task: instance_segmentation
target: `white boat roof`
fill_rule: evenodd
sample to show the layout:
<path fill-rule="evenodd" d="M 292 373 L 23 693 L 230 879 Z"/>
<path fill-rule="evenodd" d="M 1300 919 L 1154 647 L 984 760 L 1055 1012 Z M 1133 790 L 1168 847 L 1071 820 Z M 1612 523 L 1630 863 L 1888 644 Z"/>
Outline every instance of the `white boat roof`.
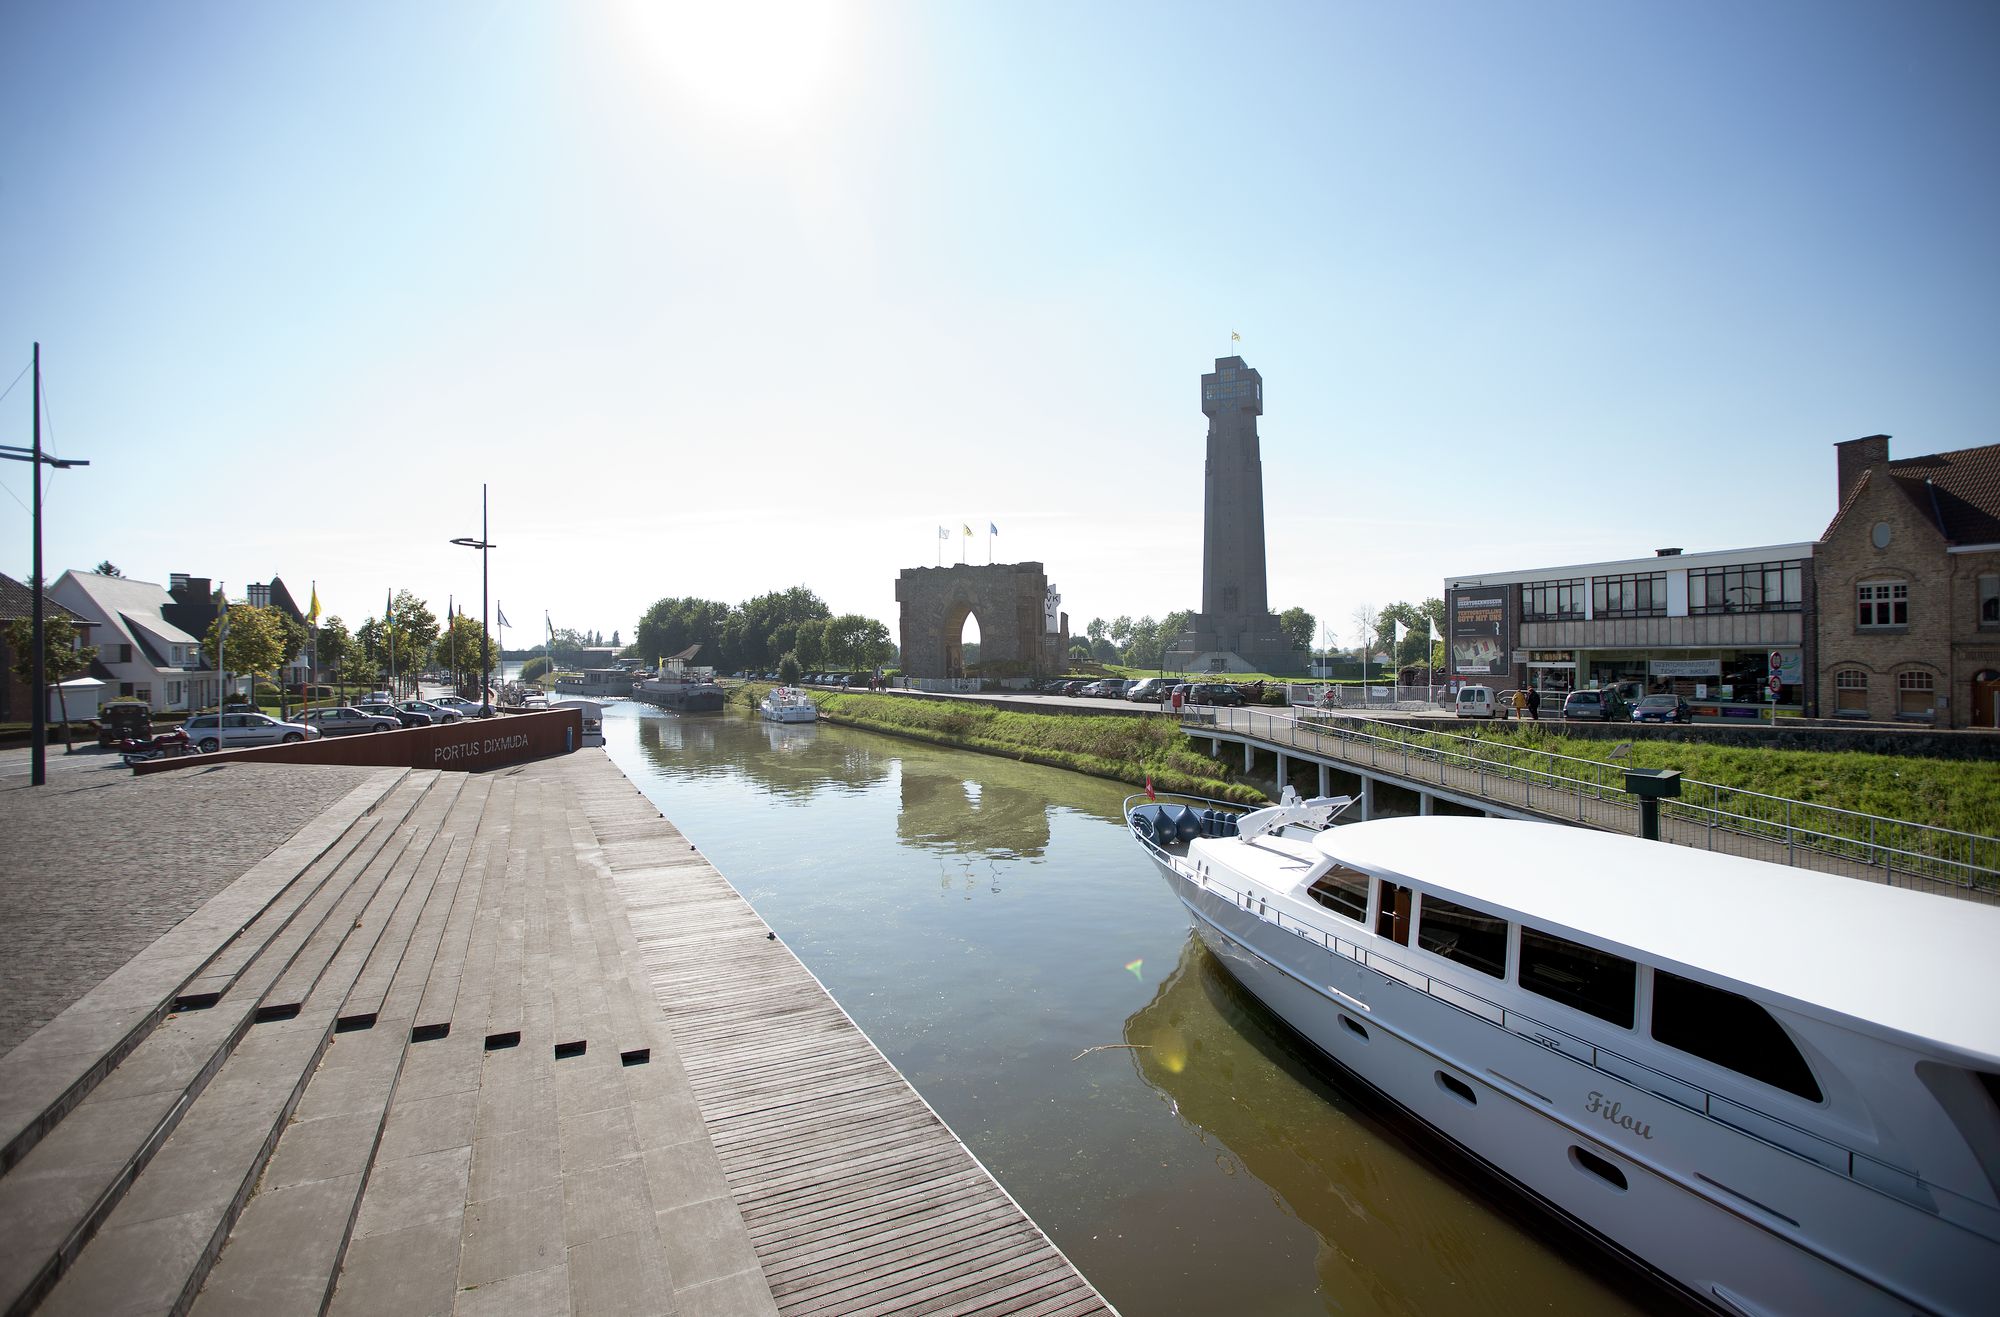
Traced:
<path fill-rule="evenodd" d="M 1385 819 L 1337 826 L 1318 835 L 1318 850 L 1356 868 L 1451 893 L 1545 929 L 1572 933 L 1627 948 L 1646 963 L 1751 985 L 1819 1015 L 1831 1013 L 1959 1051 L 1990 1066 L 2000 1063 L 2000 907 L 1836 875 L 1575 827 L 1512 820 L 1431 816 Z"/>

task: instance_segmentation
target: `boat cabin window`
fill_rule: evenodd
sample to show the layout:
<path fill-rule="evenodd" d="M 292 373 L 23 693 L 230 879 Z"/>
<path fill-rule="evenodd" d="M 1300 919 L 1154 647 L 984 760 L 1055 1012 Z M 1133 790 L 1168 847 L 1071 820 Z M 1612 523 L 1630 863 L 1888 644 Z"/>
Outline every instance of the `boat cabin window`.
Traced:
<path fill-rule="evenodd" d="M 1505 977 L 1507 926 L 1506 920 L 1426 894 L 1421 901 L 1418 934 L 1419 947 L 1496 978 Z"/>
<path fill-rule="evenodd" d="M 1311 885 L 1308 894 L 1314 901 L 1342 916 L 1359 923 L 1365 923 L 1368 902 L 1369 876 L 1358 871 L 1335 865 Z"/>
<path fill-rule="evenodd" d="M 1823 1101 L 1823 1095 L 1811 1071 L 1792 1039 L 1763 1006 L 1745 996 L 1656 969 L 1654 973 L 1651 1034 L 1657 1041 L 1813 1102 Z"/>
<path fill-rule="evenodd" d="M 1523 925 L 1518 979 L 1522 988 L 1624 1028 L 1631 1028 L 1635 1020 L 1636 966 L 1634 961 Z"/>

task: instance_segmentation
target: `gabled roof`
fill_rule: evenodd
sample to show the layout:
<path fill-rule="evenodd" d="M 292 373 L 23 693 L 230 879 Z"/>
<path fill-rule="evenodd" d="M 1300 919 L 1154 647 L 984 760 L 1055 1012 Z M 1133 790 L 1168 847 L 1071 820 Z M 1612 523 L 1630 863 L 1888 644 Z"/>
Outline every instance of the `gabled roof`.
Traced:
<path fill-rule="evenodd" d="M 28 585 L 0 572 L 0 622 L 33 616 L 33 592 Z M 44 616 L 65 616 L 75 622 L 84 622 L 83 618 L 55 601 L 43 590 Z"/>
<path fill-rule="evenodd" d="M 1856 483 L 1820 539 L 1827 539 L 1877 476 L 1885 476 L 1950 545 L 2000 543 L 2000 444 L 1888 461 L 1883 468 L 1869 468 Z"/>
<path fill-rule="evenodd" d="M 142 622 L 149 639 L 172 644 L 199 645 L 199 640 L 168 620 L 163 610 L 171 604 L 171 597 L 160 584 L 126 578 L 102 576 L 95 573 L 68 571 L 56 584 L 68 583 L 90 600 L 93 613 L 123 641 L 147 648 L 149 642 L 136 633 L 134 625 Z"/>

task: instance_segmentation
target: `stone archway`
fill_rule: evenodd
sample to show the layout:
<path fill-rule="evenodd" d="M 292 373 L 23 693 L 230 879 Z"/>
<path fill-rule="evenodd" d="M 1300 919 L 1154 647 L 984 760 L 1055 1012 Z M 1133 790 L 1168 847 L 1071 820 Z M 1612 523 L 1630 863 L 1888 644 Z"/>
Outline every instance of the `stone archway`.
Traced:
<path fill-rule="evenodd" d="M 963 674 L 961 638 L 967 616 L 976 617 L 980 630 L 980 667 L 991 675 L 1053 675 L 1066 669 L 1069 638 L 1067 616 L 1059 610 L 1060 600 L 1039 562 L 985 565 L 954 564 L 948 567 L 905 569 L 899 576 L 895 592 L 900 605 L 900 639 L 904 674 L 916 678 L 944 678 Z"/>
<path fill-rule="evenodd" d="M 955 678 L 965 677 L 964 630 L 967 619 L 977 622 L 981 638 L 981 659 L 985 658 L 984 636 L 988 626 L 977 609 L 968 602 L 954 602 L 942 623 L 945 658 L 945 671 L 942 675 Z"/>

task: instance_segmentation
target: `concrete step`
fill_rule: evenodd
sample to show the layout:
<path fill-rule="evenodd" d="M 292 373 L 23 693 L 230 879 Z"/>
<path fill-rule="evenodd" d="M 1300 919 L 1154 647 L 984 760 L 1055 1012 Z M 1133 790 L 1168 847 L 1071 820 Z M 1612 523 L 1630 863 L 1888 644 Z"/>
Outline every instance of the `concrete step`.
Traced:
<path fill-rule="evenodd" d="M 350 991 L 376 949 L 417 873 L 455 788 L 436 790 L 437 774 L 414 774 L 402 790 L 415 795 L 407 815 L 344 890 L 320 892 L 300 909 L 304 916 L 331 894 L 324 913 L 259 998 L 249 1028 L 187 1111 L 55 1286 L 42 1306 L 48 1312 L 185 1311 L 196 1295 L 316 1071 Z M 324 1185 L 281 1200 L 295 1209 L 302 1200 L 338 1203 L 340 1191 L 358 1192 L 359 1175 L 344 1184 Z M 272 939 L 266 955 L 281 951 L 303 918 Z M 237 988 L 257 981 L 261 956 L 248 966 Z M 378 1114 L 388 1091 L 385 1084 L 371 1097 Z"/>
<path fill-rule="evenodd" d="M 365 839 L 364 819 L 406 775 L 408 770 L 383 770 L 282 844 L 242 876 L 0 1060 L 0 1175 L 8 1171 L 166 1017 L 177 1000 L 216 957 L 307 871 L 315 866 L 331 867 Z"/>
<path fill-rule="evenodd" d="M 469 1145 L 480 1068 L 462 1036 L 453 1048 L 448 1035 L 420 1043 L 409 1041 L 409 1010 L 418 999 L 413 990 L 396 991 L 397 979 L 434 951 L 469 848 L 456 839 L 477 834 L 488 792 L 484 787 L 469 791 L 433 792 L 414 819 L 432 833 L 426 854 L 336 1017 L 336 1031 L 280 1140 L 254 1196 L 248 1201 L 193 1306 L 202 1314 L 319 1313 L 328 1301 L 353 1239 L 365 1188 L 370 1182 L 403 1216 L 462 1211 L 463 1185 L 434 1154 Z M 390 1288 L 405 1287 L 439 1249 L 397 1247 L 383 1252 L 372 1229 L 363 1237 L 362 1262 L 377 1253 L 395 1269 Z M 455 1289 L 455 1264 L 440 1290 L 446 1312 Z M 382 1006 L 401 1001 L 401 1012 L 381 1013 Z M 385 1301 L 381 1310 L 402 1310 L 406 1305 Z"/>
<path fill-rule="evenodd" d="M 364 819 L 346 830 L 342 845 L 329 846 L 247 920 L 225 948 L 259 935 L 263 944 L 231 971 L 228 985 L 210 1005 L 169 1015 L 113 1067 L 0 1182 L 0 1228 L 10 1241 L 0 1260 L 0 1309 L 25 1312 L 75 1264 L 96 1232 L 107 1223 L 216 1080 L 229 1070 L 259 1018 L 267 1017 L 270 991 L 300 967 L 311 966 L 314 979 L 340 950 L 342 928 L 327 922 L 375 871 L 384 874 L 409 837 Z M 403 817 L 420 801 L 429 783 L 405 772 L 377 807 L 385 820 Z"/>

